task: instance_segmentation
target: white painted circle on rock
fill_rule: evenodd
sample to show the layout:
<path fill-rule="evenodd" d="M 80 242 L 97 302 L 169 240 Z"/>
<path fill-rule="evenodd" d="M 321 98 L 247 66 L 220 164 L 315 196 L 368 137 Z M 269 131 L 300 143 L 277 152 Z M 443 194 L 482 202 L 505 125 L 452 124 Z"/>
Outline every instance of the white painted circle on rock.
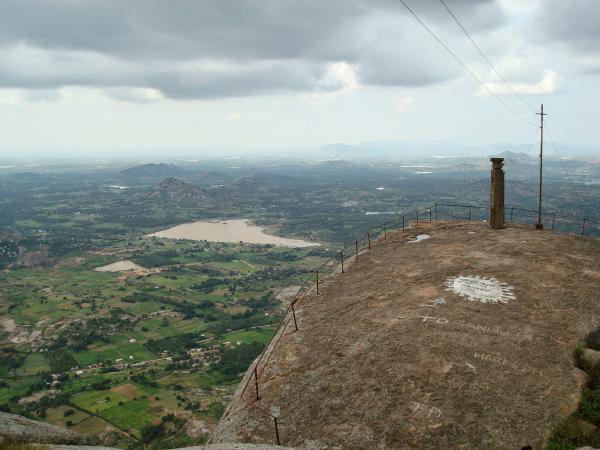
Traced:
<path fill-rule="evenodd" d="M 416 236 L 415 240 L 412 241 L 408 241 L 407 244 L 410 244 L 419 242 L 430 238 L 430 235 L 426 234 L 421 234 Z"/>
<path fill-rule="evenodd" d="M 478 276 L 459 276 L 448 279 L 445 283 L 446 291 L 452 292 L 470 301 L 476 301 L 487 304 L 495 304 L 500 303 L 505 304 L 516 298 L 512 292 L 513 287 L 492 277 L 487 278 Z"/>

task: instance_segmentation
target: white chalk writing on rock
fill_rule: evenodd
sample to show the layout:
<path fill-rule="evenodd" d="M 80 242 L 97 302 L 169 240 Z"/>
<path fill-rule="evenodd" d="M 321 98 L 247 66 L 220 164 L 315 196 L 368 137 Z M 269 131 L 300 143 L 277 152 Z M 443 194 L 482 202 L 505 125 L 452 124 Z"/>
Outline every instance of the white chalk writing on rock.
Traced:
<path fill-rule="evenodd" d="M 446 302 L 444 298 L 437 298 L 430 304 L 423 303 L 419 306 L 427 307 L 436 308 L 434 307 L 440 306 L 446 304 Z"/>
<path fill-rule="evenodd" d="M 442 413 L 440 409 L 436 407 L 412 401 L 411 403 L 412 417 L 421 417 L 429 419 L 433 419 L 441 417 Z"/>
<path fill-rule="evenodd" d="M 482 353 L 475 351 L 474 354 L 474 358 L 489 363 L 499 366 L 514 370 L 514 371 L 519 372 L 526 374 L 536 374 L 543 377 L 543 373 L 542 369 L 533 367 L 528 365 L 509 360 L 500 354 L 496 352 L 490 354 L 486 353 Z"/>
<path fill-rule="evenodd" d="M 422 319 L 423 322 L 426 322 L 433 321 L 438 324 L 446 324 L 450 321 L 448 319 L 444 318 L 435 317 L 427 316 L 417 316 L 417 317 Z"/>
<path fill-rule="evenodd" d="M 502 329 L 495 325 L 476 324 L 465 322 L 461 320 L 455 320 L 451 321 L 447 318 L 424 315 L 418 315 L 414 316 L 397 317 L 398 320 L 404 319 L 417 318 L 422 322 L 439 324 L 440 325 L 448 325 L 456 329 L 464 329 L 481 333 L 506 337 L 519 338 L 523 337 L 520 332 Z"/>

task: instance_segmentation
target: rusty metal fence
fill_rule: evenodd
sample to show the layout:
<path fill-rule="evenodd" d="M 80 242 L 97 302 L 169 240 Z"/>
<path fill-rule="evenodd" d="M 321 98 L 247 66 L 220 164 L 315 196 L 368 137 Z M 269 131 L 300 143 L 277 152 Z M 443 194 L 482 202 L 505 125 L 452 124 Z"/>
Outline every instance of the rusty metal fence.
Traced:
<path fill-rule="evenodd" d="M 586 217 L 578 218 L 568 216 L 558 215 L 555 213 L 546 213 L 542 215 L 542 220 L 545 229 L 556 232 L 578 234 L 582 236 L 586 235 L 594 237 L 600 237 L 600 220 Z M 488 207 L 469 205 L 438 203 L 434 203 L 434 209 L 436 212 L 436 221 L 438 217 L 440 218 L 449 217 L 456 220 L 485 220 L 488 213 Z M 537 211 L 514 206 L 505 207 L 505 219 L 507 223 L 534 224 L 537 220 Z"/>
<path fill-rule="evenodd" d="M 369 228 L 352 241 L 345 243 L 344 247 L 318 267 L 312 270 L 287 307 L 272 336 L 260 356 L 256 359 L 251 368 L 251 376 L 247 376 L 240 396 L 241 400 L 248 398 L 246 405 L 253 413 L 251 419 L 273 431 L 274 442 L 279 446 L 281 441 L 278 423 L 279 411 L 266 411 L 257 404 L 261 398 L 260 380 L 281 339 L 289 328 L 292 332 L 299 331 L 296 309 L 298 302 L 312 292 L 319 294 L 323 282 L 333 274 L 346 272 L 351 261 L 360 259 L 361 252 L 370 250 L 374 241 L 379 239 L 386 240 L 389 233 L 407 229 L 413 221 L 416 225 L 421 221 L 445 221 L 449 219 L 453 221 L 487 221 L 489 207 L 474 205 L 435 203 L 430 206 L 415 209 L 383 223 Z M 584 236 L 600 237 L 600 221 L 595 219 L 558 216 L 554 213 L 546 213 L 541 217 L 546 229 L 556 232 L 574 233 Z M 537 211 L 516 207 L 505 207 L 506 223 L 534 224 L 537 220 Z M 223 418 L 223 420 L 231 413 L 231 406 Z"/>

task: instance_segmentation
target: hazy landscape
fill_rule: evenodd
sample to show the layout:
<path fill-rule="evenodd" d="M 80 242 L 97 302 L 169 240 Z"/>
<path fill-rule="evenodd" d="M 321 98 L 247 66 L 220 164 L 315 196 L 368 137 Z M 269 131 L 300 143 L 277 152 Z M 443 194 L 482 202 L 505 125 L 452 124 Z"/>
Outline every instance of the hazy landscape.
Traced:
<path fill-rule="evenodd" d="M 143 0 L 0 0 L 0 450 L 42 450 L 47 443 L 131 450 L 225 450 L 285 445 L 299 449 L 436 449 L 570 450 L 600 448 L 600 331 L 598 246 L 600 235 L 600 150 L 596 130 L 600 66 L 600 6 L 597 0 L 375 0 L 213 0 L 191 1 Z"/>
<path fill-rule="evenodd" d="M 0 247 L 1 317 L 0 404 L 3 410 L 38 418 L 89 434 L 100 434 L 106 443 L 132 445 L 140 441 L 157 448 L 203 442 L 215 425 L 244 371 L 269 339 L 281 310 L 311 269 L 366 228 L 412 208 L 438 202 L 486 205 L 487 158 L 463 159 L 398 162 L 383 161 L 363 164 L 339 160 L 317 161 L 254 160 L 237 162 L 233 169 L 229 160 L 197 162 L 184 168 L 175 163 L 128 164 L 64 163 L 50 166 L 6 167 L 0 170 L 1 209 Z M 598 167 L 585 161 L 567 161 L 573 178 L 564 178 L 562 164 L 549 162 L 547 211 L 580 217 L 599 209 L 600 185 L 592 184 Z M 510 205 L 534 208 L 535 186 L 528 177 L 535 169 L 535 160 L 514 161 L 525 156 L 513 154 L 506 155 Z M 191 233 L 172 234 L 186 224 L 202 224 Z M 228 232 L 213 227 L 234 225 Z M 170 421 L 170 432 L 164 432 L 164 421 Z M 514 217 L 532 223 L 533 217 Z"/>

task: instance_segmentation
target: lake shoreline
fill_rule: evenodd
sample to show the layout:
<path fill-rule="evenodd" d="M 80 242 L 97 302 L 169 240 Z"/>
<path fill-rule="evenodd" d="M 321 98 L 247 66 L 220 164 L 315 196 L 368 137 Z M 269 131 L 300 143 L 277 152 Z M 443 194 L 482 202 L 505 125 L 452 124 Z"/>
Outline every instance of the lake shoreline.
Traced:
<path fill-rule="evenodd" d="M 145 235 L 144 238 L 156 238 L 178 240 L 207 241 L 211 242 L 238 243 L 267 245 L 271 245 L 283 247 L 302 248 L 320 246 L 320 244 L 297 239 L 286 238 L 269 234 L 267 228 L 253 224 L 250 219 L 232 219 L 228 220 L 202 221 L 191 222 L 174 226 L 170 228 Z"/>

